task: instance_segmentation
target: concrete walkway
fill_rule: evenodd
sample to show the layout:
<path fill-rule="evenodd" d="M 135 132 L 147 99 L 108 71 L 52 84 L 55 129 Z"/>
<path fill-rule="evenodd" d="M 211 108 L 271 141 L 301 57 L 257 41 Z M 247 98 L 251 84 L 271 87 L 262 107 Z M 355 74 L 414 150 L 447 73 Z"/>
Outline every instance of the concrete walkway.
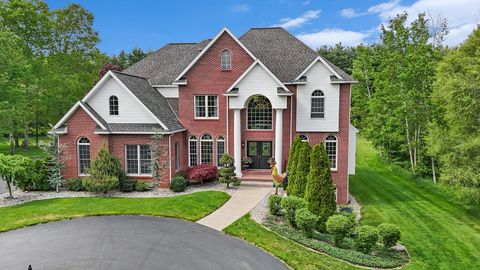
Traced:
<path fill-rule="evenodd" d="M 243 181 L 239 188 L 225 204 L 214 212 L 196 222 L 198 223 L 216 230 L 221 231 L 252 210 L 257 204 L 261 202 L 263 198 L 272 192 L 272 182 L 270 181 L 261 182 L 247 181 Z"/>

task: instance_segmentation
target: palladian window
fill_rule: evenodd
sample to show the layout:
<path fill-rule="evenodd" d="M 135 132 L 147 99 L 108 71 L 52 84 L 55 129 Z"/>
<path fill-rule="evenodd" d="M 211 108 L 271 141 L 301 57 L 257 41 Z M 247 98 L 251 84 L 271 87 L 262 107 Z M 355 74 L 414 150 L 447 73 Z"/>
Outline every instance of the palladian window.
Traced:
<path fill-rule="evenodd" d="M 270 102 L 267 97 L 261 96 L 255 96 L 248 102 L 247 113 L 247 129 L 252 130 L 272 130 L 272 106 Z"/>

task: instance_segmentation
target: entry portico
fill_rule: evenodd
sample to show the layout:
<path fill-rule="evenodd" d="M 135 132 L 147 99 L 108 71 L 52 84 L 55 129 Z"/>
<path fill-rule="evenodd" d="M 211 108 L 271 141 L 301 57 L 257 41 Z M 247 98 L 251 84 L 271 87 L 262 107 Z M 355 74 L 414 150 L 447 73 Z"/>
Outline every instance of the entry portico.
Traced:
<path fill-rule="evenodd" d="M 280 174 L 282 169 L 283 114 L 283 110 L 287 109 L 287 97 L 292 95 L 288 88 L 278 80 L 262 62 L 256 60 L 237 80 L 227 91 L 224 95 L 228 97 L 229 109 L 234 110 L 234 138 L 233 142 L 234 146 L 234 154 L 236 174 L 241 177 L 242 173 L 242 141 L 249 138 L 242 138 L 242 127 L 249 131 L 257 131 L 274 130 L 274 155 Z M 242 124 L 241 111 L 246 109 L 246 123 Z M 273 126 L 273 119 L 275 119 L 275 125 Z M 245 150 L 248 154 L 249 149 Z M 262 92 L 262 95 L 257 94 Z"/>

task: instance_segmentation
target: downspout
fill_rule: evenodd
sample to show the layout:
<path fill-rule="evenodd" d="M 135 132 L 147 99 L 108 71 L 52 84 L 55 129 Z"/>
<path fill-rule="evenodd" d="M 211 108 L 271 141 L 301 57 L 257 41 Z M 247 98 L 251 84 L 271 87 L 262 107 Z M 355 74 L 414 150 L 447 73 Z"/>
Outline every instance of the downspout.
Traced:
<path fill-rule="evenodd" d="M 169 135 L 169 181 L 171 185 L 172 175 L 172 167 L 171 160 L 172 162 L 171 155 L 171 138 L 173 135 L 173 133 Z"/>
<path fill-rule="evenodd" d="M 226 100 L 226 153 L 229 154 L 229 98 L 227 95 Z"/>
<path fill-rule="evenodd" d="M 293 96 L 294 95 L 290 96 L 291 101 L 290 104 L 290 148 L 292 145 L 293 127 Z"/>

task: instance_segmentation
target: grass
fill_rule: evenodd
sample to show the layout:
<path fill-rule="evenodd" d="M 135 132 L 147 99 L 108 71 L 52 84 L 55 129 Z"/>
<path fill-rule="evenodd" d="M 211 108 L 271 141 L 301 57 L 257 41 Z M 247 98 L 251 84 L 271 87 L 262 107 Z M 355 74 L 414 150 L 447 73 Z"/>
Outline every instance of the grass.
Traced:
<path fill-rule="evenodd" d="M 282 237 L 275 233 L 268 230 L 251 219 L 249 215 L 246 215 L 225 229 L 223 230 L 228 234 L 237 237 L 254 244 L 272 254 L 283 261 L 294 269 L 310 270 L 317 269 L 358 269 L 356 267 L 323 254 L 315 252 L 301 245 Z"/>
<path fill-rule="evenodd" d="M 21 146 L 19 147 L 15 147 L 15 154 L 16 154 L 35 159 L 45 158 L 47 155 L 41 148 L 36 146 L 35 143 L 35 137 L 30 137 L 29 139 L 30 143 L 28 151 L 25 151 Z M 0 153 L 2 154 L 9 155 L 10 153 L 10 147 L 8 138 L 0 137 Z M 39 138 L 39 142 L 45 141 L 49 138 L 47 137 L 43 136 Z M 20 144 L 21 144 L 23 140 L 21 138 L 20 140 Z"/>
<path fill-rule="evenodd" d="M 196 221 L 214 211 L 226 202 L 230 197 L 228 194 L 216 191 L 208 191 L 174 197 L 164 198 L 109 198 L 105 197 L 85 198 L 70 198 L 52 199 L 35 201 L 19 205 L 0 208 L 0 232 L 11 230 L 46 222 L 74 218 L 89 216 L 114 215 L 140 215 L 157 216 L 178 218 L 190 221 Z"/>
<path fill-rule="evenodd" d="M 407 265 L 405 269 L 477 269 L 480 264 L 480 219 L 477 212 L 472 212 L 458 204 L 453 203 L 439 192 L 434 185 L 427 185 L 421 180 L 414 180 L 407 171 L 396 166 L 387 164 L 383 161 L 370 143 L 360 138 L 357 143 L 357 160 L 356 175 L 350 178 L 350 191 L 362 205 L 362 224 L 377 225 L 383 222 L 390 222 L 400 227 L 402 234 L 402 243 L 407 246 L 411 256 L 411 263 Z"/>

